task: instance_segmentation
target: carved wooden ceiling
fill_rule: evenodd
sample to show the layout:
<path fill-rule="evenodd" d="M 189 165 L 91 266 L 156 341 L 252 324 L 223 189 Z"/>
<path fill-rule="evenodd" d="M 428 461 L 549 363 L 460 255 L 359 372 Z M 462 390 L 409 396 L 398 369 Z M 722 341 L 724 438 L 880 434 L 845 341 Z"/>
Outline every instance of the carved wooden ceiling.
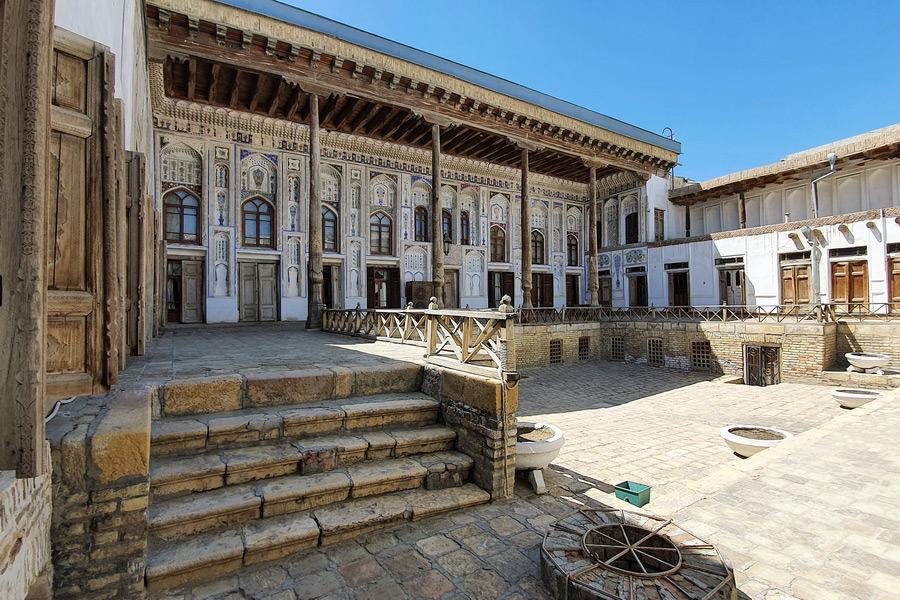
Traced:
<path fill-rule="evenodd" d="M 309 94 L 319 95 L 320 125 L 327 130 L 338 131 L 420 148 L 431 149 L 431 123 L 442 124 L 441 153 L 517 168 L 521 167 L 521 147 L 531 148 L 529 171 L 572 181 L 588 182 L 588 164 L 597 166 L 598 179 L 628 170 L 647 175 L 672 168 L 673 162 L 647 155 L 468 98 L 457 93 L 310 48 L 148 5 L 147 13 L 151 60 L 163 63 L 165 93 L 168 97 L 282 119 L 302 124 L 308 121 Z"/>

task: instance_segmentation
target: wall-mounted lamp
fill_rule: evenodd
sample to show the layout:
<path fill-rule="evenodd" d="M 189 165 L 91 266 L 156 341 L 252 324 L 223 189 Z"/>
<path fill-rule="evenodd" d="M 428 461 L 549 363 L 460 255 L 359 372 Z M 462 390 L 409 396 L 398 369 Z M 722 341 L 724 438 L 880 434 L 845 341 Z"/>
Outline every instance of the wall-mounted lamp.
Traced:
<path fill-rule="evenodd" d="M 443 247 L 444 253 L 445 255 L 449 255 L 451 243 L 451 240 L 449 234 L 445 233 L 444 235 L 443 242 Z"/>

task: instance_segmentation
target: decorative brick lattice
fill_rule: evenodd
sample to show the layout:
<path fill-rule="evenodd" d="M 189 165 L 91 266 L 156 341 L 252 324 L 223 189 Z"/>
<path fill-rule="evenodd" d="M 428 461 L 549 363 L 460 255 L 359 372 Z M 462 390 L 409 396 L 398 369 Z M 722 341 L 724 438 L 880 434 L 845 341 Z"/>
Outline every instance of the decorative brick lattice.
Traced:
<path fill-rule="evenodd" d="M 659 338 L 651 338 L 647 340 L 647 353 L 648 365 L 653 366 L 660 367 L 665 365 L 665 360 L 663 348 L 663 340 Z"/>
<path fill-rule="evenodd" d="M 590 337 L 578 337 L 578 357 L 580 361 L 585 361 L 590 359 Z"/>
<path fill-rule="evenodd" d="M 706 340 L 696 340 L 691 342 L 691 365 L 693 370 L 709 371 L 711 368 L 711 351 L 710 342 Z"/>
<path fill-rule="evenodd" d="M 549 353 L 549 360 L 550 364 L 558 364 L 562 363 L 562 340 L 558 339 L 550 340 Z"/>
<path fill-rule="evenodd" d="M 625 348 L 624 337 L 616 337 L 610 337 L 610 352 L 609 356 L 611 361 L 625 361 Z"/>

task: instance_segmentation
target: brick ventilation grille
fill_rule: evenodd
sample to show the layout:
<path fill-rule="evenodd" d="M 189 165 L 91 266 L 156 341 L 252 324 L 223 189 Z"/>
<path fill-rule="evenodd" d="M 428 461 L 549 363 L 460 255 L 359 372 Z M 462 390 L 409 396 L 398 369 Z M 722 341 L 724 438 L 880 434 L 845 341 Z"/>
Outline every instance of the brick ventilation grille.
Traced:
<path fill-rule="evenodd" d="M 562 364 L 562 340 L 558 339 L 555 339 L 550 341 L 549 356 L 549 360 L 550 364 Z"/>
<path fill-rule="evenodd" d="M 665 364 L 663 348 L 663 339 L 651 339 L 653 338 L 647 340 L 647 351 L 648 363 L 650 366 L 661 367 Z"/>
<path fill-rule="evenodd" d="M 692 369 L 707 371 L 711 369 L 711 353 L 710 342 L 705 340 L 699 341 L 691 341 L 691 361 Z"/>
<path fill-rule="evenodd" d="M 590 337 L 580 337 L 578 340 L 578 357 L 580 361 L 585 361 L 590 359 Z"/>
<path fill-rule="evenodd" d="M 615 361 L 625 361 L 625 352 L 624 337 L 610 337 L 610 360 Z"/>

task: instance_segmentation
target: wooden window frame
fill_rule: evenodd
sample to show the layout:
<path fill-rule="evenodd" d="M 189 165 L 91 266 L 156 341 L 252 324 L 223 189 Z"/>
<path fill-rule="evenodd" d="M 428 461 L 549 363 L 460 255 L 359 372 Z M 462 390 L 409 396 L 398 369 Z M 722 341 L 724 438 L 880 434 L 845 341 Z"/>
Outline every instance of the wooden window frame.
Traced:
<path fill-rule="evenodd" d="M 539 230 L 532 230 L 530 238 L 531 239 L 532 259 L 531 261 L 533 265 L 545 265 L 545 243 L 544 236 Z"/>
<path fill-rule="evenodd" d="M 200 245 L 201 241 L 200 231 L 201 229 L 201 218 L 200 201 L 195 195 L 184 189 L 175 189 L 167 192 L 164 197 L 164 207 L 165 217 L 164 221 L 165 229 L 165 238 L 167 242 L 190 245 Z M 193 234 L 194 240 L 185 239 L 185 208 L 192 208 L 196 210 L 195 219 L 195 231 Z M 171 214 L 177 214 L 179 219 L 179 232 L 169 232 L 169 220 L 170 208 L 173 209 Z M 197 203 L 195 206 L 185 206 L 185 199 L 190 199 Z M 178 202 L 170 202 L 170 198 L 177 198 Z M 173 239 L 173 234 L 177 236 Z"/>
<path fill-rule="evenodd" d="M 490 229 L 490 262 L 506 262 L 506 232 L 500 225 L 493 225 Z"/>
<path fill-rule="evenodd" d="M 449 238 L 451 245 L 454 241 L 453 234 L 453 219 L 451 211 L 447 209 L 442 209 L 442 234 L 441 243 L 445 238 Z"/>
<path fill-rule="evenodd" d="M 340 229 L 338 213 L 333 209 L 323 204 L 322 209 L 322 234 L 323 252 L 329 252 L 336 253 L 340 252 Z M 328 230 L 326 217 L 333 220 L 334 224 L 334 241 L 330 246 L 327 241 L 326 234 Z"/>
<path fill-rule="evenodd" d="M 462 211 L 460 217 L 460 244 L 465 245 L 470 245 L 471 243 L 470 221 L 468 211 Z"/>
<path fill-rule="evenodd" d="M 391 217 L 386 213 L 382 211 L 377 211 L 370 216 L 369 227 L 369 246 L 370 254 L 377 255 L 393 255 L 393 230 Z M 387 243 L 385 244 L 385 237 Z"/>
<path fill-rule="evenodd" d="M 567 266 L 579 266 L 579 248 L 578 239 L 575 234 L 571 233 L 567 235 Z"/>
<path fill-rule="evenodd" d="M 429 242 L 428 229 L 428 209 L 423 206 L 417 206 L 414 211 L 414 239 L 418 242 Z"/>
<path fill-rule="evenodd" d="M 275 248 L 275 213 L 274 206 L 262 197 L 254 196 L 244 201 L 241 206 L 242 242 L 242 247 Z M 269 243 L 260 243 L 260 223 L 261 221 L 259 217 L 267 214 L 269 218 Z M 247 228 L 248 216 L 256 215 L 255 226 L 257 235 L 251 238 L 247 236 Z M 261 204 L 258 208 L 267 207 L 269 212 L 265 213 L 258 210 L 248 210 L 248 205 L 257 203 Z"/>

